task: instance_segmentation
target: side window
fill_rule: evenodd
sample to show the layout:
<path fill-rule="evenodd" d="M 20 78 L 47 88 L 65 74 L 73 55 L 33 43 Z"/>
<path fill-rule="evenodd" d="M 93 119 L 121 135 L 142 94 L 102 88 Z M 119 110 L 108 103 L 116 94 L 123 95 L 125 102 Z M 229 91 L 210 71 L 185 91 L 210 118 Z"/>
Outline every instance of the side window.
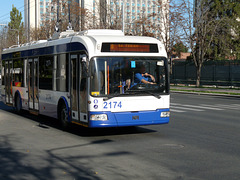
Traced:
<path fill-rule="evenodd" d="M 2 85 L 5 85 L 5 79 L 4 78 L 6 73 L 5 72 L 6 68 L 5 70 L 5 61 L 2 61 L 1 75 Z"/>
<path fill-rule="evenodd" d="M 44 56 L 39 58 L 39 89 L 52 90 L 53 88 L 52 86 L 53 82 L 52 84 L 53 70 L 53 56 Z"/>
<path fill-rule="evenodd" d="M 68 54 L 61 54 L 57 56 L 56 73 L 56 90 L 59 91 L 65 92 L 68 91 L 68 69 L 69 65 L 68 60 Z"/>
<path fill-rule="evenodd" d="M 14 60 L 13 63 L 13 86 L 22 87 L 23 87 L 24 83 L 23 82 L 24 77 L 23 70 L 23 60 L 21 59 L 16 59 L 18 60 Z"/>

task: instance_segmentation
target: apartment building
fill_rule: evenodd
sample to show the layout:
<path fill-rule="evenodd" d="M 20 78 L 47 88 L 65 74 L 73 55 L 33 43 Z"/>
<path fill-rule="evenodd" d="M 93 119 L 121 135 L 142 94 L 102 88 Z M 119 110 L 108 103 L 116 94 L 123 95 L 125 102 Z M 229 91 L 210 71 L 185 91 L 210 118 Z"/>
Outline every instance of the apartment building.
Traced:
<path fill-rule="evenodd" d="M 89 19 L 85 19 L 86 28 L 106 28 L 106 23 L 112 25 L 117 23 L 117 28 L 120 29 L 120 28 L 124 29 L 125 33 L 131 34 L 131 31 L 138 29 L 138 31 L 142 31 L 144 27 L 144 23 L 151 23 L 154 25 L 158 24 L 160 26 L 162 22 L 166 23 L 167 20 L 163 18 L 168 12 L 168 0 L 70 0 L 59 0 L 60 4 L 63 2 L 69 2 L 73 1 L 78 3 L 81 8 L 87 9 L 89 14 L 90 14 Z M 28 29 L 36 27 L 40 27 L 42 22 L 47 18 L 51 18 L 56 17 L 56 13 L 49 12 L 49 8 L 56 9 L 56 7 L 52 7 L 52 0 L 24 0 L 25 10 L 25 25 Z M 150 33 L 158 33 L 159 30 L 152 29 Z M 141 20 L 142 22 L 142 26 L 138 25 Z"/>
<path fill-rule="evenodd" d="M 136 31 L 136 27 L 140 32 L 144 26 L 150 23 L 155 26 L 157 25 L 161 26 L 163 23 L 166 24 L 168 11 L 169 11 L 169 4 L 168 0 L 103 0 L 97 0 L 91 1 L 87 0 L 89 9 L 92 9 L 93 14 L 97 20 L 99 16 L 99 21 L 108 23 L 109 24 L 117 23 L 118 28 L 121 27 L 124 29 L 125 33 L 131 34 L 131 31 Z M 156 29 L 152 29 L 150 33 L 158 33 Z M 93 26 L 100 23 L 93 22 Z M 119 27 L 119 23 L 121 24 Z"/>
<path fill-rule="evenodd" d="M 47 19 L 45 18 L 51 18 L 56 17 L 56 13 L 57 5 L 53 6 L 53 0 L 29 0 L 24 0 L 24 9 L 25 23 L 25 27 L 30 28 L 37 28 L 41 26 L 43 21 Z M 70 2 L 68 3 L 75 2 L 81 4 L 82 1 L 83 3 L 83 0 L 58 0 L 61 5 L 64 2 Z M 54 11 L 50 12 L 48 11 L 52 9 Z M 57 2 L 57 0 L 54 0 L 55 1 Z M 60 8 L 62 8 L 61 6 Z"/>

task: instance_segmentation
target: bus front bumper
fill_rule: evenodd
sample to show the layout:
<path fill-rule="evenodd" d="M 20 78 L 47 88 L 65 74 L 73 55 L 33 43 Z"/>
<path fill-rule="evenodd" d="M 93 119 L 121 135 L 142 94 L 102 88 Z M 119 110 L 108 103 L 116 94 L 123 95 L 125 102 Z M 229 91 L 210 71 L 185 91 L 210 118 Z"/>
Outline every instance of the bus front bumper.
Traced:
<path fill-rule="evenodd" d="M 89 127 L 95 128 L 106 127 L 113 127 L 132 126 L 153 125 L 160 124 L 164 124 L 169 123 L 169 119 L 170 111 L 169 109 L 159 109 L 155 111 L 148 111 L 128 112 L 108 112 L 110 111 L 102 112 L 90 112 L 89 116 L 90 118 L 89 123 Z M 98 117 L 96 118 L 92 118 L 95 120 L 91 120 L 91 117 Z"/>

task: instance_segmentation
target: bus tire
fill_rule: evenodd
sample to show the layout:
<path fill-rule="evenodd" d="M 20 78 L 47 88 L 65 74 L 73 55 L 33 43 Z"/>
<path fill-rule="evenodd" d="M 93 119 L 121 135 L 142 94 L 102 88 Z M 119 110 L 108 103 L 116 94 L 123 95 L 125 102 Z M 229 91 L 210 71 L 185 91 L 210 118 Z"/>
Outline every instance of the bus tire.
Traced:
<path fill-rule="evenodd" d="M 22 106 L 20 96 L 17 94 L 16 93 L 15 100 L 15 109 L 16 113 L 21 114 L 22 110 Z"/>
<path fill-rule="evenodd" d="M 59 111 L 59 115 L 58 117 L 60 124 L 62 130 L 68 130 L 70 125 L 70 123 L 68 121 L 68 111 L 66 106 L 65 103 L 60 103 Z"/>

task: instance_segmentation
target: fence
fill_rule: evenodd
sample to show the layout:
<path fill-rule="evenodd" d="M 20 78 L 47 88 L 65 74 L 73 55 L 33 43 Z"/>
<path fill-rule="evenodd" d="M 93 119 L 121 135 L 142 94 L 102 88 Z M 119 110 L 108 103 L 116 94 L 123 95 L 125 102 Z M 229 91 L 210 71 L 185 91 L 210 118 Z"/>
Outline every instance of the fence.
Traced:
<path fill-rule="evenodd" d="M 208 85 L 227 86 L 231 86 L 240 87 L 240 60 L 223 60 L 219 61 L 206 61 L 203 65 L 201 73 L 201 85 Z M 179 62 L 175 61 L 172 65 L 171 83 L 178 84 L 195 84 L 196 82 L 196 68 L 194 64 L 194 62 Z"/>

